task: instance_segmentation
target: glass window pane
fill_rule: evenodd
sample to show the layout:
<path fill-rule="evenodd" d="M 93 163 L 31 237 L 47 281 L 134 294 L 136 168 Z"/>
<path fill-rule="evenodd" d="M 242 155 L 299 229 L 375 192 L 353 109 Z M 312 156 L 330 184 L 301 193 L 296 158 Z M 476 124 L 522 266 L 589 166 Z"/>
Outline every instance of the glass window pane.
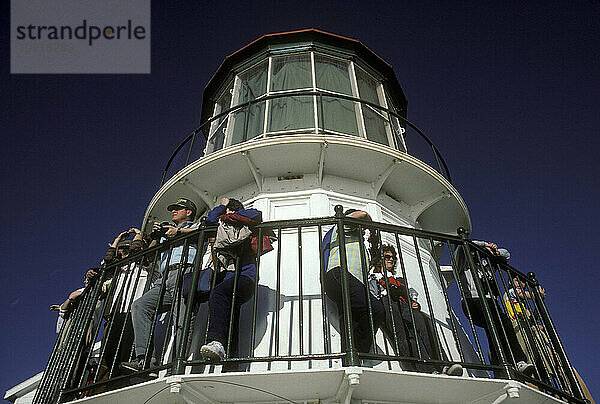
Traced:
<path fill-rule="evenodd" d="M 231 114 L 230 125 L 234 125 L 231 134 L 232 138 L 230 144 L 236 144 L 257 136 L 263 133 L 264 114 L 265 102 L 261 101 L 237 111 Z M 236 100 L 234 105 L 239 105 L 249 101 L 253 101 L 266 93 L 268 60 L 265 60 L 240 74 L 237 92 L 234 96 Z"/>
<path fill-rule="evenodd" d="M 223 147 L 225 130 L 226 130 L 228 119 L 228 115 L 224 115 L 210 124 L 210 130 L 206 153 L 210 153 L 219 150 Z M 232 97 L 231 90 L 233 86 L 233 82 L 231 82 L 216 101 L 213 117 L 230 108 L 231 100 Z"/>
<path fill-rule="evenodd" d="M 320 127 L 326 130 L 358 136 L 357 115 L 358 104 L 352 101 L 340 99 L 333 96 L 316 97 L 319 101 L 319 106 L 318 111 L 319 115 Z"/>
<path fill-rule="evenodd" d="M 332 58 L 317 54 L 315 55 L 316 83 L 317 88 L 336 92 L 348 95 L 352 95 L 351 82 L 350 83 L 349 65 L 347 61 Z"/>
<path fill-rule="evenodd" d="M 388 139 L 385 127 L 387 120 L 379 113 L 375 112 L 375 110 L 369 106 L 363 104 L 362 108 L 365 127 L 366 133 L 369 140 L 377 142 L 388 146 Z"/>
<path fill-rule="evenodd" d="M 266 93 L 267 73 L 268 61 L 264 61 L 240 74 L 239 77 L 240 82 L 237 97 L 237 101 L 236 105 L 255 99 Z"/>
<path fill-rule="evenodd" d="M 268 131 L 272 132 L 292 130 L 314 128 L 314 105 L 312 96 L 287 96 L 270 100 L 269 113 L 270 119 Z"/>
<path fill-rule="evenodd" d="M 271 91 L 277 91 L 306 88 L 312 88 L 310 53 L 292 55 L 273 57 L 272 64 Z"/>
<path fill-rule="evenodd" d="M 359 98 L 366 101 L 380 105 L 379 99 L 377 93 L 377 87 L 379 83 L 361 68 L 357 66 L 355 68 L 358 87 L 359 93 Z"/>
<path fill-rule="evenodd" d="M 233 127 L 231 145 L 236 144 L 253 138 L 263 133 L 264 116 L 265 106 L 265 101 L 261 101 L 251 105 L 232 114 Z"/>
<path fill-rule="evenodd" d="M 365 125 L 366 135 L 369 140 L 387 145 L 389 144 L 386 130 L 387 114 L 381 110 L 362 104 L 363 117 Z M 356 66 L 355 70 L 360 100 L 361 99 L 381 106 L 377 92 L 378 82 L 361 68 Z"/>

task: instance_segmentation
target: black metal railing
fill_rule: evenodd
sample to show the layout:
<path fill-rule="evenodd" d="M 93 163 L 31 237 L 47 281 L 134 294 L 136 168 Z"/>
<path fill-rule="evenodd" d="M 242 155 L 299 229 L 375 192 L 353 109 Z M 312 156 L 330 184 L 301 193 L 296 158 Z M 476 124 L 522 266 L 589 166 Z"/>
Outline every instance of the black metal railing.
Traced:
<path fill-rule="evenodd" d="M 258 251 L 262 251 L 262 236 L 273 231 L 277 238 L 273 251 L 257 256 L 251 298 L 241 306 L 239 327 L 235 327 L 233 310 L 228 314 L 229 328 L 225 358 L 218 363 L 208 362 L 198 356 L 200 346 L 205 344 L 211 320 L 208 311 L 208 297 L 220 280 L 210 263 L 213 256 L 210 242 L 215 233 L 215 227 L 201 225 L 198 230 L 170 240 L 104 267 L 96 279 L 86 288 L 76 309 L 59 335 L 35 398 L 34 403 L 64 402 L 171 374 L 289 369 L 313 369 L 347 366 L 375 366 L 421 372 L 442 372 L 444 367 L 459 363 L 464 369 L 463 377 L 492 377 L 527 382 L 544 392 L 574 403 L 584 403 L 582 391 L 544 302 L 544 293 L 534 275 L 521 273 L 485 247 L 469 241 L 464 233 L 454 236 L 345 217 L 338 205 L 335 217 L 264 222 L 257 227 Z M 167 266 L 171 266 L 174 282 L 158 281 L 159 299 L 151 311 L 151 327 L 146 335 L 145 366 L 138 372 L 127 371 L 118 365 L 135 357 L 131 311 L 138 297 L 150 289 L 152 283 Z M 352 248 L 349 241 L 338 243 L 341 299 L 335 299 L 325 281 L 331 268 L 323 240 L 333 227 L 341 240 L 350 240 L 353 233 L 361 255 L 358 259 L 347 258 L 346 250 Z M 370 349 L 355 339 L 357 312 L 351 293 L 360 276 L 370 286 L 377 284 L 388 293 L 381 297 L 364 289 L 368 321 L 363 331 L 370 343 Z M 373 264 L 384 257 L 383 243 L 397 252 L 396 278 L 405 282 L 396 284 L 387 268 L 382 265 L 383 282 L 373 281 Z M 409 301 L 394 300 L 392 288 L 398 288 Z M 386 323 L 376 316 L 381 306 L 389 313 Z M 240 282 L 239 269 L 234 282 Z"/>
<path fill-rule="evenodd" d="M 450 172 L 442 155 L 430 139 L 414 124 L 393 110 L 362 99 L 342 94 L 332 93 L 320 90 L 300 90 L 281 94 L 270 94 L 240 104 L 217 114 L 202 123 L 183 140 L 171 155 L 163 171 L 161 179 L 162 186 L 165 182 L 173 164 L 177 161 L 179 170 L 203 155 L 203 151 L 197 145 L 204 145 L 203 141 L 199 143 L 197 137 L 203 133 L 208 140 L 211 126 L 214 122 L 220 122 L 229 116 L 243 111 L 246 118 L 244 121 L 243 134 L 239 142 L 245 142 L 257 134 L 248 135 L 248 117 L 252 107 L 270 100 L 307 96 L 317 97 L 320 106 L 318 119 L 316 125 L 305 130 L 290 130 L 264 134 L 264 136 L 283 135 L 287 133 L 303 133 L 310 135 L 316 132 L 320 135 L 340 135 L 340 132 L 333 130 L 326 125 L 323 109 L 323 98 L 327 99 L 348 101 L 358 103 L 364 108 L 368 107 L 376 111 L 380 117 L 392 130 L 395 145 L 385 145 L 405 151 L 430 165 L 451 182 Z M 181 154 L 185 152 L 185 160 Z M 356 137 L 349 134 L 347 136 Z M 367 138 L 369 134 L 367 129 Z"/>

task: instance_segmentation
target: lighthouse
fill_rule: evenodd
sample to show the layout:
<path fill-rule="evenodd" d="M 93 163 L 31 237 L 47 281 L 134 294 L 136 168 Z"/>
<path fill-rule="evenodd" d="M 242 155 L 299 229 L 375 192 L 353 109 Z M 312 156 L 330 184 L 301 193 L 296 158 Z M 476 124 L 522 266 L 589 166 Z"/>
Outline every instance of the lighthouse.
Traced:
<path fill-rule="evenodd" d="M 501 402 L 508 399 L 535 403 L 541 400 L 583 402 L 581 390 L 537 289 L 535 277 L 526 277 L 505 263 L 496 262 L 467 239 L 472 227 L 467 205 L 454 185 L 443 157 L 430 138 L 411 122 L 407 113 L 408 101 L 390 65 L 359 41 L 313 29 L 266 35 L 227 56 L 204 89 L 200 127 L 181 141 L 165 168 L 162 184 L 149 203 L 141 227 L 149 235 L 155 222 L 169 221 L 168 207 L 180 197 L 194 201 L 200 219 L 225 198 L 236 198 L 247 208 L 261 211 L 263 223 L 257 228 L 260 253 L 264 234 L 273 234 L 273 249 L 257 255 L 253 297 L 241 307 L 237 332 L 229 333 L 239 347 L 235 355 L 229 344 L 223 362 L 207 362 L 198 355 L 210 323 L 206 293 L 199 285 L 211 253 L 208 246 L 215 229 L 202 223 L 197 232 L 168 241 L 124 261 L 155 274 L 159 255 L 172 253 L 178 246 L 198 252 L 190 265 L 190 290 L 184 293 L 185 271 L 177 278 L 182 309 L 155 310 L 155 326 L 148 337 L 153 343 L 155 361 L 136 374 L 120 374 L 115 360 L 108 364 L 107 376 L 101 376 L 105 339 L 112 326 L 95 313 L 103 304 L 100 282 L 91 287 L 74 318 L 70 337 L 57 342 L 35 401 L 110 403 L 124 401 L 162 403 L 223 402 L 321 402 L 418 403 Z M 368 235 L 377 235 L 378 243 L 393 246 L 399 259 L 396 270 L 411 288 L 438 354 L 426 356 L 420 347 L 416 352 L 399 352 L 397 344 L 370 319 L 372 350 L 358 353 L 351 329 L 352 308 L 347 297 L 338 305 L 324 292 L 323 277 L 329 268 L 323 240 L 331 228 L 359 230 L 365 280 L 369 277 Z M 479 289 L 491 283 L 498 285 L 497 306 L 483 305 L 494 337 L 489 342 L 461 304 L 463 293 L 456 253 L 457 246 L 467 247 L 471 268 L 489 261 L 494 275 L 477 283 Z M 544 333 L 541 341 L 527 330 L 533 319 L 515 319 L 516 330 L 494 326 L 493 316 L 505 314 L 516 305 L 525 305 L 538 314 Z M 524 348 L 537 373 L 520 374 L 513 350 L 501 348 L 497 364 L 492 361 L 487 351 L 522 330 Z M 501 298 L 520 275 L 532 297 L 501 306 Z M 349 208 L 368 213 L 371 222 L 350 218 L 342 213 Z M 120 262 L 102 274 L 103 281 L 116 277 L 123 267 Z M 441 368 L 460 363 L 461 374 L 445 375 Z M 132 276 L 120 284 L 123 294 L 139 281 Z M 432 371 L 416 371 L 405 364 L 431 365 Z M 80 339 L 90 331 L 96 338 L 87 345 Z M 117 282 L 108 287 L 119 296 Z"/>

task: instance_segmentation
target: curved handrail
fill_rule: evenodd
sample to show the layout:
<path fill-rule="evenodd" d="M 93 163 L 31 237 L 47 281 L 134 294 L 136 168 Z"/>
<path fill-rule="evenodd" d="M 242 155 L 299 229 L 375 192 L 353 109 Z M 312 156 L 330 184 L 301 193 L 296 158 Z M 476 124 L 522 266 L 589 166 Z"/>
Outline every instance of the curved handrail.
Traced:
<path fill-rule="evenodd" d="M 398 119 L 411 128 L 431 147 L 437 163 L 439 172 L 443 174 L 442 167 L 446 177 L 451 184 L 452 182 L 449 169 L 443 157 L 437 148 L 429 138 L 414 124 L 404 117 L 392 110 L 374 103 L 351 96 L 319 90 L 301 90 L 298 91 L 266 95 L 237 105 L 211 117 L 202 123 L 182 141 L 172 154 L 164 168 L 161 180 L 161 186 L 164 185 L 166 175 L 174 158 L 185 145 L 192 140 L 192 145 L 196 135 L 208 125 L 217 120 L 233 112 L 248 108 L 252 105 L 268 100 L 296 96 L 313 96 L 337 98 L 360 103 L 371 107 L 378 110 L 383 113 L 386 113 Z M 188 158 L 185 164 L 187 167 L 190 153 L 188 151 Z"/>

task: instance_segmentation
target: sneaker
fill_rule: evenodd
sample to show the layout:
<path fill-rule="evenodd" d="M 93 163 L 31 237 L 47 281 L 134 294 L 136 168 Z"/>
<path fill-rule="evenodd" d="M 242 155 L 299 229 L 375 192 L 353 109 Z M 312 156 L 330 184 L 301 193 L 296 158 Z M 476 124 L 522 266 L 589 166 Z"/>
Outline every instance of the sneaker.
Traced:
<path fill-rule="evenodd" d="M 524 362 L 525 361 L 519 361 L 517 364 L 517 371 L 524 374 L 525 375 L 529 376 L 533 376 L 535 372 L 535 368 L 532 364 Z"/>
<path fill-rule="evenodd" d="M 216 341 L 212 341 L 207 344 L 202 346 L 200 350 L 200 353 L 203 359 L 209 361 L 219 361 L 224 359 L 225 355 L 225 351 L 223 346 L 220 342 Z"/>
<path fill-rule="evenodd" d="M 136 372 L 143 370 L 143 357 L 139 357 L 129 362 L 122 362 L 120 365 L 121 368 Z"/>
<path fill-rule="evenodd" d="M 444 366 L 442 373 L 451 376 L 462 376 L 463 372 L 463 367 L 459 364 L 453 364 L 450 366 Z"/>

